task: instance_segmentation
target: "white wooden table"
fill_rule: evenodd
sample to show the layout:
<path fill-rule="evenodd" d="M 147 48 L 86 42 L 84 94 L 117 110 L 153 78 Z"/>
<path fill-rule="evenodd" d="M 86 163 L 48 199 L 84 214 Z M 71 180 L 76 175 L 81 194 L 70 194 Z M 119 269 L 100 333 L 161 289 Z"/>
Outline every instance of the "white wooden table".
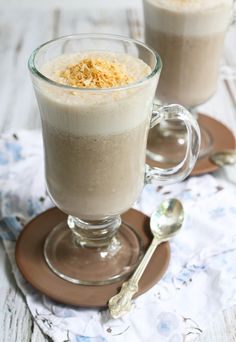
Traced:
<path fill-rule="evenodd" d="M 40 119 L 27 68 L 27 60 L 33 49 L 43 42 L 58 36 L 75 33 L 90 32 L 115 33 L 143 40 L 143 22 L 141 6 L 133 7 L 129 9 L 119 6 L 115 9 L 110 6 L 106 8 L 84 8 L 86 1 L 83 1 L 83 7 L 77 8 L 74 1 L 74 8 L 61 10 L 49 8 L 45 10 L 33 8 L 16 9 L 13 5 L 8 10 L 5 1 L 5 8 L 0 8 L 0 73 L 1 77 L 0 88 L 0 132 L 10 130 L 31 129 L 40 128 Z M 11 269 L 1 244 L 0 247 L 0 342 L 26 342 L 31 341 L 35 342 L 48 341 L 31 318 L 21 293 L 16 287 L 14 280 L 11 274 Z M 206 104 L 199 109 L 203 112 L 212 115 L 232 129 L 236 135 L 236 82 L 232 80 L 220 80 L 217 94 Z M 236 307 L 232 307 L 223 312 L 219 312 L 210 324 L 208 330 L 199 337 L 199 341 L 224 342 L 231 342 L 236 341 Z M 236 66 L 236 27 L 230 30 L 226 42 L 226 51 L 224 57 L 225 63 Z M 215 173 L 215 177 L 225 177 L 225 173 L 222 171 Z M 136 4 L 136 0 L 129 0 L 128 4 Z M 10 6 L 13 1 L 9 1 Z"/>

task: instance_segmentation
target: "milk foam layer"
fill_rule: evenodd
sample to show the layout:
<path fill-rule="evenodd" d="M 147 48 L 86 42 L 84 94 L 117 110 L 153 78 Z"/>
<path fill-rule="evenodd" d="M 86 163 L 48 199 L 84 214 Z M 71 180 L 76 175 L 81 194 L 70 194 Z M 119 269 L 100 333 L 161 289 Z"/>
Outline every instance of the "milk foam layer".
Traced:
<path fill-rule="evenodd" d="M 144 8 L 146 25 L 152 29 L 157 31 L 179 35 L 192 36 L 202 36 L 214 34 L 220 32 L 225 31 L 230 23 L 232 16 L 233 0 L 144 0 Z"/>
<path fill-rule="evenodd" d="M 147 119 L 147 114 L 151 113 L 152 100 L 155 92 L 156 82 L 156 78 L 131 89 L 115 90 L 101 91 L 101 89 L 90 91 L 86 89 L 72 91 L 61 87 L 48 85 L 44 82 L 37 86 L 36 93 L 40 104 L 42 115 L 42 119 L 48 122 L 51 126 L 68 134 L 79 135 L 99 135 L 116 134 L 134 128 Z M 140 59 L 124 54 L 116 54 L 115 53 L 99 53 L 99 56 L 105 58 L 115 58 L 122 63 L 126 63 L 127 68 L 132 76 L 138 81 L 150 74 L 151 68 Z M 59 82 L 58 75 L 58 71 L 63 70 L 68 64 L 75 63 L 80 59 L 87 57 L 93 57 L 98 55 L 92 52 L 87 54 L 63 55 L 49 62 L 41 68 L 41 72 L 50 79 Z"/>

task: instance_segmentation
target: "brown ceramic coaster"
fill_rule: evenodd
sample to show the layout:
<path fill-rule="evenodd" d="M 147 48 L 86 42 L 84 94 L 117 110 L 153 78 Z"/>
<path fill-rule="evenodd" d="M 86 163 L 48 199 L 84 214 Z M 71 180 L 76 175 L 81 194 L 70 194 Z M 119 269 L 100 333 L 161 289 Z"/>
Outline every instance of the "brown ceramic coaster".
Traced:
<path fill-rule="evenodd" d="M 106 285 L 91 286 L 74 284 L 67 281 L 54 274 L 49 268 L 46 263 L 43 254 L 43 246 L 46 237 L 53 227 L 66 218 L 66 215 L 57 208 L 51 208 L 35 218 L 25 226 L 18 239 L 16 245 L 16 262 L 21 272 L 28 281 L 37 289 L 53 299 L 66 304 L 75 305 L 86 307 L 102 307 L 106 306 L 109 299 L 117 293 L 123 282 L 121 281 Z M 162 243 L 155 252 L 140 281 L 138 296 L 149 289 L 160 280 L 167 268 L 170 256 L 170 248 L 168 243 Z M 122 216 L 123 222 L 134 228 L 142 240 L 145 250 L 149 245 L 152 238 L 149 226 L 149 218 L 143 214 L 135 210 L 131 209 Z"/>
<path fill-rule="evenodd" d="M 213 141 L 213 145 L 210 154 L 214 153 L 214 152 L 226 149 L 235 149 L 236 145 L 235 137 L 231 131 L 224 125 L 218 121 L 210 117 L 203 114 L 198 114 L 198 121 L 201 127 L 208 131 L 211 136 Z M 199 159 L 198 159 L 196 164 L 192 172 L 191 171 L 191 176 L 194 176 L 215 171 L 219 169 L 219 167 L 211 162 L 208 155 L 204 157 Z M 161 163 L 152 160 L 147 157 L 147 162 L 150 166 L 155 167 L 160 167 L 165 168 L 173 165 Z M 158 149 L 156 152 L 158 153 Z"/>

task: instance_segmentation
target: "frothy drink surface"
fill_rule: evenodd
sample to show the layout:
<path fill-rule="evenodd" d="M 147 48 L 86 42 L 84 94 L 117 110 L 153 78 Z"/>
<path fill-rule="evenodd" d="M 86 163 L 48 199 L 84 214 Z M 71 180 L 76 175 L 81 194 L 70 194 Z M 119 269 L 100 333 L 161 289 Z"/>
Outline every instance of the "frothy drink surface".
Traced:
<path fill-rule="evenodd" d="M 161 56 L 163 63 L 163 68 L 158 87 L 157 96 L 164 102 L 176 102 L 189 107 L 193 107 L 202 103 L 208 99 L 214 93 L 216 88 L 220 61 L 220 57 L 222 52 L 225 33 L 230 22 L 232 9 L 232 0 L 144 0 L 145 24 L 145 32 L 146 42 L 154 48 Z"/>
<path fill-rule="evenodd" d="M 53 89 L 45 84 L 36 92 L 42 115 L 42 123 L 45 151 L 46 181 L 49 192 L 57 206 L 67 213 L 85 220 L 96 220 L 112 215 L 120 214 L 129 209 L 136 199 L 141 190 L 143 185 L 146 141 L 149 124 L 151 103 L 155 92 L 155 81 L 147 86 L 109 92 L 89 91 L 85 86 L 83 90 L 58 88 Z M 71 72 L 62 73 L 68 66 L 78 62 L 82 59 L 99 58 L 112 61 L 116 60 L 128 71 L 126 83 L 136 82 L 150 73 L 150 68 L 141 60 L 131 56 L 108 53 L 87 53 L 89 54 L 66 55 L 61 56 L 43 66 L 41 72 L 49 78 L 57 82 L 66 83 L 61 77 Z M 124 74 L 120 79 L 124 80 Z M 78 76 L 76 81 L 80 82 Z"/>

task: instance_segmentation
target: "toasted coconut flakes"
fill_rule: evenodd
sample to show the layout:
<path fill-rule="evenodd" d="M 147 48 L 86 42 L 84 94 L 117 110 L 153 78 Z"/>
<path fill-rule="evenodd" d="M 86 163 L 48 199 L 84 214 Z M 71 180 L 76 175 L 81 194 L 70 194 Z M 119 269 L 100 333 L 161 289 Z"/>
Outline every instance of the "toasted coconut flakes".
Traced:
<path fill-rule="evenodd" d="M 108 88 L 117 87 L 121 86 L 126 85 L 134 81 L 133 77 L 128 74 L 126 69 L 124 65 L 115 61 L 111 61 L 100 58 L 95 59 L 87 58 L 82 60 L 77 64 L 68 65 L 66 69 L 62 71 L 60 71 L 59 75 L 62 79 L 65 84 L 76 87 L 85 88 Z"/>

